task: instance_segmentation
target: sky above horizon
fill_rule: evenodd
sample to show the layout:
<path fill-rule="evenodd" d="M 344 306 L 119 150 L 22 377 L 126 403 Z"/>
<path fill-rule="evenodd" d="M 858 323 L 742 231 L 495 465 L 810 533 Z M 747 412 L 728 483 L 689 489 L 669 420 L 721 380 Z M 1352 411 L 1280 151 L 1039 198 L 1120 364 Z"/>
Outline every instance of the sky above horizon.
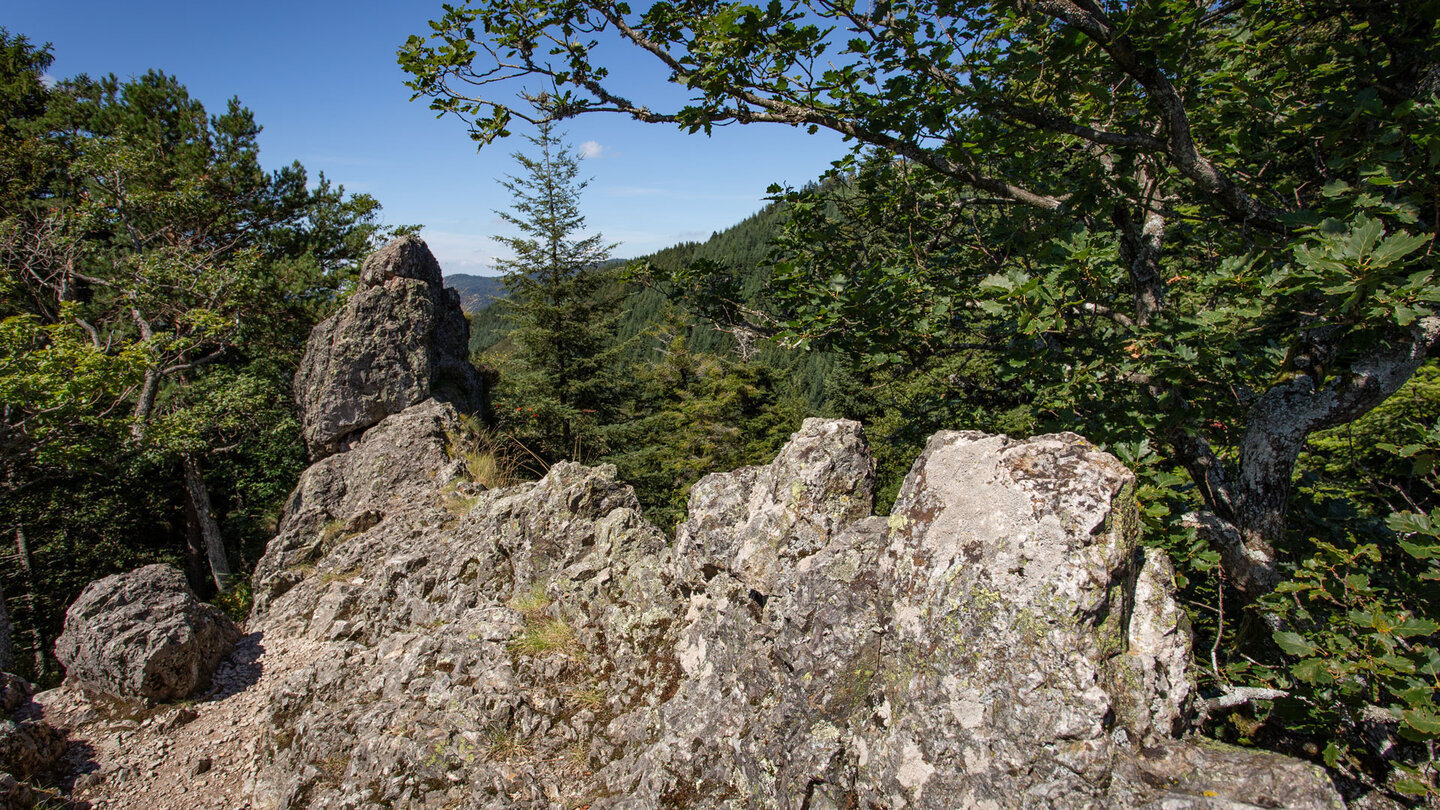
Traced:
<path fill-rule="evenodd" d="M 491 274 L 502 248 L 492 237 L 511 232 L 493 212 L 510 207 L 510 197 L 496 180 L 517 170 L 511 154 L 530 145 L 516 136 L 478 151 L 458 118 L 437 119 L 424 100 L 412 101 L 394 53 L 410 34 L 429 32 L 428 20 L 441 15 L 441 1 L 414 3 L 259 0 L 239 5 L 149 0 L 121 3 L 86 0 L 22 0 L 0 14 L 0 25 L 35 42 L 53 44 L 52 77 L 115 74 L 123 79 L 155 69 L 175 76 L 214 115 L 234 96 L 253 111 L 260 126 L 261 163 L 273 170 L 299 159 L 314 179 L 320 172 L 349 191 L 369 193 L 381 202 L 386 225 L 417 224 L 447 273 Z M 566 140 L 585 155 L 581 174 L 592 179 L 581 200 L 589 228 L 617 244 L 615 257 L 638 257 L 684 240 L 702 240 L 761 209 L 770 183 L 801 185 L 816 178 L 848 149 L 838 136 L 770 126 L 720 128 L 711 136 L 594 114 L 565 123 Z M 642 53 L 618 48 L 605 50 L 604 62 L 627 90 L 642 99 L 679 97 Z"/>

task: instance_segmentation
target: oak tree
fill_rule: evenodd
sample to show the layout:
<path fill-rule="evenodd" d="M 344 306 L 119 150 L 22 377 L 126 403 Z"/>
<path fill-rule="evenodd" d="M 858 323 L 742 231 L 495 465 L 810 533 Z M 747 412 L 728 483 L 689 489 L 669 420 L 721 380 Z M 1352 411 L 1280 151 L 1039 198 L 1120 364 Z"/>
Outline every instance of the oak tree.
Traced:
<path fill-rule="evenodd" d="M 1187 470 L 1205 501 L 1200 521 L 1236 587 L 1254 598 L 1278 582 L 1276 546 L 1284 532 L 1297 456 L 1315 432 L 1353 421 L 1397 391 L 1440 347 L 1439 293 L 1431 244 L 1440 216 L 1437 2 L 1105 0 L 939 3 L 928 0 L 816 0 L 762 5 L 694 0 L 653 3 L 640 12 L 624 2 L 498 2 L 449 5 L 425 36 L 412 36 L 398 54 L 415 90 L 438 111 L 461 116 L 481 143 L 506 135 L 515 119 L 545 121 L 604 112 L 698 132 L 729 124 L 827 128 L 929 173 L 952 210 L 988 210 L 1025 232 L 1026 251 L 975 249 L 987 283 L 928 300 L 917 295 L 902 315 L 920 341 L 981 305 L 1042 348 L 1034 355 L 1076 388 L 1098 385 L 1119 391 L 1159 448 Z M 689 100 L 671 107 L 623 92 L 600 55 L 617 41 L 651 63 L 657 77 L 685 89 Z M 874 282 L 874 266 L 789 275 L 796 296 L 831 303 Z M 781 330 L 805 340 L 834 334 L 838 307 L 814 307 L 780 323 Z M 974 266 L 890 264 L 892 283 L 974 271 Z M 537 114 L 521 86 L 539 81 L 548 89 Z M 1066 357 L 1078 340 L 1086 345 L 1084 364 Z"/>

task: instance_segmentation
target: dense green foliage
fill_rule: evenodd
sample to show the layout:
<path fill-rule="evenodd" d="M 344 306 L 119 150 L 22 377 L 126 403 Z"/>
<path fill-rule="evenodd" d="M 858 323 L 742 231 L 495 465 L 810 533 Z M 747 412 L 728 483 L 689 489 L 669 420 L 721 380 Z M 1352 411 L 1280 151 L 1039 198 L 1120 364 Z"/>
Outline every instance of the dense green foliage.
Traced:
<path fill-rule="evenodd" d="M 501 215 L 520 229 L 522 236 L 502 239 L 517 256 L 504 264 L 507 297 L 472 315 L 472 344 L 483 347 L 479 362 L 495 369 L 499 440 L 490 442 L 515 465 L 537 474 L 559 459 L 614 463 L 623 479 L 632 484 L 650 519 L 669 528 L 681 519 L 690 487 L 702 474 L 767 461 L 808 411 L 803 397 L 784 393 L 792 376 L 784 366 L 734 361 L 725 356 L 729 347 L 712 327 L 682 318 L 664 295 L 619 277 L 622 264 L 607 260 L 608 251 L 599 235 L 583 236 L 578 161 L 545 126 L 534 139 L 538 156 L 515 155 L 524 175 L 506 181 L 516 200 L 515 210 Z M 692 258 L 699 251 L 721 256 L 738 245 L 734 234 L 743 234 L 749 248 L 730 258 L 755 279 L 777 217 L 767 212 L 725 232 L 733 238 L 669 250 Z"/>
<path fill-rule="evenodd" d="M 609 427 L 607 451 L 596 460 L 615 464 L 622 480 L 633 486 L 649 520 L 670 531 L 683 519 L 690 488 L 702 475 L 768 462 L 807 413 L 804 401 L 786 389 L 784 372 L 758 363 L 741 363 L 725 356 L 691 351 L 678 331 L 672 332 L 669 347 L 656 361 L 631 366 L 634 378 L 622 420 Z"/>
<path fill-rule="evenodd" d="M 153 560 L 182 563 L 197 591 L 212 591 L 252 565 L 281 502 L 305 460 L 292 405 L 291 379 L 310 327 L 338 303 L 356 262 L 382 235 L 373 198 L 348 195 L 322 177 L 312 185 L 299 163 L 268 173 L 260 167 L 254 116 L 236 100 L 214 117 L 173 77 L 153 72 L 131 79 L 74 77 L 47 88 L 41 81 L 50 53 L 19 37 L 0 32 L 0 325 L 0 526 L 15 549 L 2 563 L 6 599 L 18 626 L 27 674 L 40 680 L 50 674 L 46 656 L 68 602 L 91 579 Z"/>
<path fill-rule="evenodd" d="M 651 330 L 673 316 L 687 320 L 687 348 L 696 352 L 737 357 L 781 372 L 786 385 L 806 402 L 812 412 L 828 412 L 830 401 L 841 392 L 834 390 L 843 360 L 835 354 L 776 342 L 773 323 L 760 326 L 725 312 L 696 311 L 689 303 L 697 298 L 683 296 L 675 280 L 692 279 L 710 289 L 709 301 L 725 301 L 727 307 L 741 306 L 749 313 L 762 314 L 770 279 L 769 257 L 775 237 L 787 215 L 784 205 L 773 204 L 700 243 L 682 243 L 633 261 L 626 276 L 638 284 L 626 297 L 620 333 L 627 338 Z M 658 351 L 669 351 L 663 340 L 637 343 L 637 359 L 648 360 Z M 684 305 L 679 313 L 674 311 L 677 299 Z"/>

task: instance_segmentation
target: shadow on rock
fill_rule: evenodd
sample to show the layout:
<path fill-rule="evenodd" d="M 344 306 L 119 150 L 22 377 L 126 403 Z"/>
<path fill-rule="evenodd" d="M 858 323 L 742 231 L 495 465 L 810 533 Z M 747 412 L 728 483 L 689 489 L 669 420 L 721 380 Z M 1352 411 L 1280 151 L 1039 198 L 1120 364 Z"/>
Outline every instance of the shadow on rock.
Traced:
<path fill-rule="evenodd" d="M 68 798 L 94 784 L 100 777 L 100 766 L 95 757 L 95 750 L 87 741 L 70 738 L 67 733 L 65 754 L 49 779 L 45 780 L 45 784 L 58 790 L 66 797 L 66 808 L 80 810 L 91 807 L 91 802 Z"/>
<path fill-rule="evenodd" d="M 265 650 L 262 642 L 263 632 L 255 632 L 241 637 L 237 642 L 232 653 L 218 665 L 212 677 L 210 688 L 199 697 L 199 702 L 209 702 L 220 701 L 245 691 L 257 683 L 265 670 L 261 658 Z"/>
<path fill-rule="evenodd" d="M 0 708 L 4 709 L 4 719 L 0 721 L 0 806 L 11 808 L 28 808 L 38 806 L 54 806 L 58 800 L 67 808 L 89 808 L 89 803 L 69 801 L 65 796 L 73 791 L 75 774 L 99 770 L 90 744 L 71 739 L 66 732 L 46 722 L 44 707 L 33 700 L 33 686 L 14 675 L 0 672 Z"/>

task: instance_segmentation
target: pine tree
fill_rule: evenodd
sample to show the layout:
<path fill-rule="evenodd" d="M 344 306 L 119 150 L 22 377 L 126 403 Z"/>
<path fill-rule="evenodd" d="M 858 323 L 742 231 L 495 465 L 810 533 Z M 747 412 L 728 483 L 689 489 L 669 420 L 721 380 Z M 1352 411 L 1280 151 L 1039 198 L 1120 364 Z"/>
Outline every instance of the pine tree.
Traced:
<path fill-rule="evenodd" d="M 613 247 L 598 234 L 586 236 L 578 200 L 588 181 L 579 179 L 579 160 L 546 121 L 531 140 L 539 155 L 514 154 L 524 173 L 501 181 L 514 197 L 513 210 L 497 213 L 521 235 L 495 237 L 512 251 L 515 257 L 498 263 L 506 275 L 515 364 L 501 380 L 502 416 L 530 448 L 548 461 L 586 456 L 603 450 L 599 428 L 621 403 L 621 352 L 615 337 L 618 303 L 604 265 Z"/>

